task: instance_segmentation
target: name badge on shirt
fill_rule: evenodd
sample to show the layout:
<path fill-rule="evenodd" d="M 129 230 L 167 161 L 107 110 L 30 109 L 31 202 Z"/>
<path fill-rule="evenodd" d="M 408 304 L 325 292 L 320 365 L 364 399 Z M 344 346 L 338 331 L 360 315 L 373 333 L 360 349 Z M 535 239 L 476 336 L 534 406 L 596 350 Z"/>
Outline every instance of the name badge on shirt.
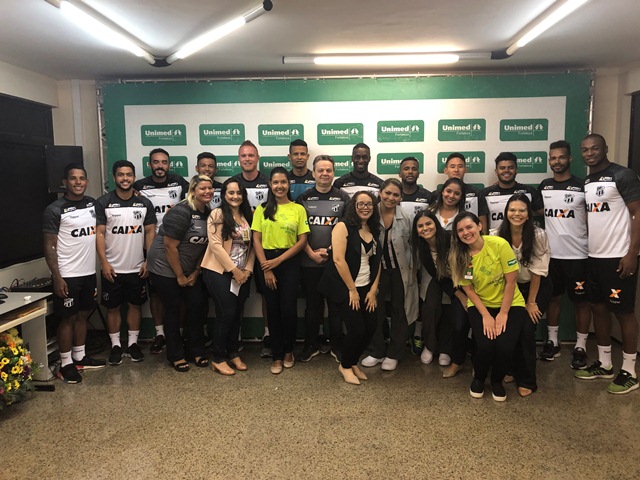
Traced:
<path fill-rule="evenodd" d="M 465 273 L 464 278 L 468 280 L 472 280 L 473 278 L 473 267 L 471 263 L 470 262 Z"/>
<path fill-rule="evenodd" d="M 249 242 L 250 240 L 250 233 L 248 229 L 243 229 L 242 232 L 242 240 L 245 242 Z"/>

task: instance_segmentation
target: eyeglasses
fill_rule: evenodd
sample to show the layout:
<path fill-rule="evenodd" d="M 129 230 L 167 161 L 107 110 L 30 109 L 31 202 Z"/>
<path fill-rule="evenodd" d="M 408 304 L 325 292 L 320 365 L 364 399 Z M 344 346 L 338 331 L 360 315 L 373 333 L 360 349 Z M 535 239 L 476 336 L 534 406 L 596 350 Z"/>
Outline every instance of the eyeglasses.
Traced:
<path fill-rule="evenodd" d="M 368 203 L 361 202 L 357 202 L 356 204 L 356 208 L 361 209 L 372 209 L 374 205 L 374 204 L 370 202 Z"/>

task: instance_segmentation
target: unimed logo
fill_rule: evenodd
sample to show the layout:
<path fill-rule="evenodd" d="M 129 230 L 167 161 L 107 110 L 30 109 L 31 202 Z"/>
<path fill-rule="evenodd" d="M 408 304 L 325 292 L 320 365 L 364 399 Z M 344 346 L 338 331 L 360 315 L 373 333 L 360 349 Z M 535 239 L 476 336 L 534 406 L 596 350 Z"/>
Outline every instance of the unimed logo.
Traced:
<path fill-rule="evenodd" d="M 245 128 L 244 124 L 201 124 L 199 127 L 200 145 L 239 145 L 245 141 Z"/>
<path fill-rule="evenodd" d="M 517 156 L 518 173 L 547 173 L 547 152 L 543 151 L 529 151 L 527 152 L 512 152 Z"/>
<path fill-rule="evenodd" d="M 273 169 L 277 167 L 283 167 L 288 170 L 291 168 L 288 158 L 285 156 L 262 156 L 260 159 L 260 163 L 259 168 L 260 172 L 268 177 Z"/>
<path fill-rule="evenodd" d="M 354 145 L 363 141 L 363 123 L 336 123 L 328 124 L 324 123 L 317 125 L 317 137 L 318 145 Z"/>
<path fill-rule="evenodd" d="M 548 140 L 548 119 L 540 118 L 535 119 L 504 119 L 500 121 L 500 141 L 527 141 Z"/>
<path fill-rule="evenodd" d="M 186 126 L 182 124 L 166 124 L 162 125 L 141 125 L 141 144 L 144 146 L 183 146 L 187 144 L 186 131 Z"/>
<path fill-rule="evenodd" d="M 398 174 L 401 160 L 404 158 L 411 156 L 417 158 L 419 163 L 419 171 L 424 173 L 424 154 L 421 152 L 409 152 L 405 153 L 382 153 L 377 155 L 377 174 Z"/>
<path fill-rule="evenodd" d="M 398 121 L 381 121 L 377 123 L 377 140 L 382 143 L 389 142 L 420 142 L 424 141 L 424 121 L 420 120 L 402 120 Z"/>
<path fill-rule="evenodd" d="M 438 141 L 474 141 L 486 139 L 486 119 L 443 119 L 438 122 Z"/>
<path fill-rule="evenodd" d="M 294 140 L 299 138 L 304 140 L 304 128 L 302 124 L 262 124 L 258 126 L 258 141 L 261 146 L 288 146 Z"/>
<path fill-rule="evenodd" d="M 241 168 L 238 159 L 237 155 L 231 155 L 227 156 L 217 156 L 217 160 L 216 163 L 217 167 L 216 174 L 216 179 L 219 177 L 230 177 L 235 175 L 241 172 Z"/>
<path fill-rule="evenodd" d="M 335 169 L 334 171 L 335 179 L 345 174 L 349 173 L 352 169 L 352 161 L 351 156 L 345 155 L 341 155 L 343 156 L 337 155 L 339 156 L 331 156 L 334 160 L 334 165 Z"/>
<path fill-rule="evenodd" d="M 467 169 L 467 173 L 485 173 L 485 161 L 486 155 L 484 151 L 464 151 L 462 152 L 457 152 L 465 156 Z M 446 165 L 446 161 L 449 155 L 455 152 L 439 152 L 438 154 L 437 169 L 439 173 L 444 173 L 444 169 Z"/>
<path fill-rule="evenodd" d="M 171 156 L 170 163 L 170 171 L 177 175 L 189 178 L 190 176 L 188 160 L 187 156 Z M 144 156 L 142 160 L 143 168 L 143 176 L 145 177 L 151 175 L 151 171 L 148 164 L 149 160 L 149 156 Z"/>

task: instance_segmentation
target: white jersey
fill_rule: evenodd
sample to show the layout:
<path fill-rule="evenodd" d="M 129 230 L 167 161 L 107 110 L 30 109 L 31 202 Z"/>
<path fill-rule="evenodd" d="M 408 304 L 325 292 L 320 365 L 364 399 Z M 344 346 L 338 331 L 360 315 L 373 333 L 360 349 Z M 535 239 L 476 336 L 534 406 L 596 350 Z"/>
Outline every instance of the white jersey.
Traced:
<path fill-rule="evenodd" d="M 631 216 L 626 204 L 640 200 L 640 180 L 633 170 L 612 163 L 602 171 L 587 176 L 585 180 L 585 198 L 587 206 L 587 215 L 589 232 L 588 245 L 590 257 L 601 258 L 620 258 L 626 255 L 629 249 L 631 236 Z M 640 252 L 632 252 L 636 255 Z"/>
<path fill-rule="evenodd" d="M 584 181 L 575 176 L 571 176 L 568 180 L 561 182 L 556 181 L 552 178 L 543 180 L 538 189 L 542 197 L 544 205 L 545 226 L 551 251 L 551 258 L 558 259 L 584 259 L 588 257 L 587 222 L 587 217 L 584 188 Z"/>
<path fill-rule="evenodd" d="M 257 207 L 257 206 L 265 202 L 268 196 L 269 184 L 269 179 L 264 174 L 260 173 L 258 175 L 255 179 L 250 181 L 245 179 L 242 173 L 240 173 L 233 177 L 233 178 L 237 180 L 239 184 L 245 188 L 247 192 L 247 197 L 253 212 Z"/>
<path fill-rule="evenodd" d="M 189 183 L 182 177 L 173 173 L 168 172 L 163 183 L 156 183 L 151 176 L 139 180 L 134 183 L 133 188 L 151 201 L 155 211 L 157 221 L 156 226 L 156 233 L 162 223 L 163 218 L 170 208 L 174 206 L 183 199 L 188 191 Z"/>

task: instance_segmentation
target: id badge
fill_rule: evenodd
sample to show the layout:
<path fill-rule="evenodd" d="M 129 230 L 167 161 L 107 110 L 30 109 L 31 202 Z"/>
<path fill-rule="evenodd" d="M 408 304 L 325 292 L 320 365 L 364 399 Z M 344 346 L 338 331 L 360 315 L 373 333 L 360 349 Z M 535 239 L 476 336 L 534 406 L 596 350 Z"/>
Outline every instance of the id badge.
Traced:
<path fill-rule="evenodd" d="M 471 264 L 469 264 L 464 276 L 465 279 L 469 280 L 473 280 L 473 268 Z"/>
<path fill-rule="evenodd" d="M 248 229 L 243 229 L 242 232 L 242 239 L 243 241 L 248 243 L 250 240 L 250 233 Z"/>

